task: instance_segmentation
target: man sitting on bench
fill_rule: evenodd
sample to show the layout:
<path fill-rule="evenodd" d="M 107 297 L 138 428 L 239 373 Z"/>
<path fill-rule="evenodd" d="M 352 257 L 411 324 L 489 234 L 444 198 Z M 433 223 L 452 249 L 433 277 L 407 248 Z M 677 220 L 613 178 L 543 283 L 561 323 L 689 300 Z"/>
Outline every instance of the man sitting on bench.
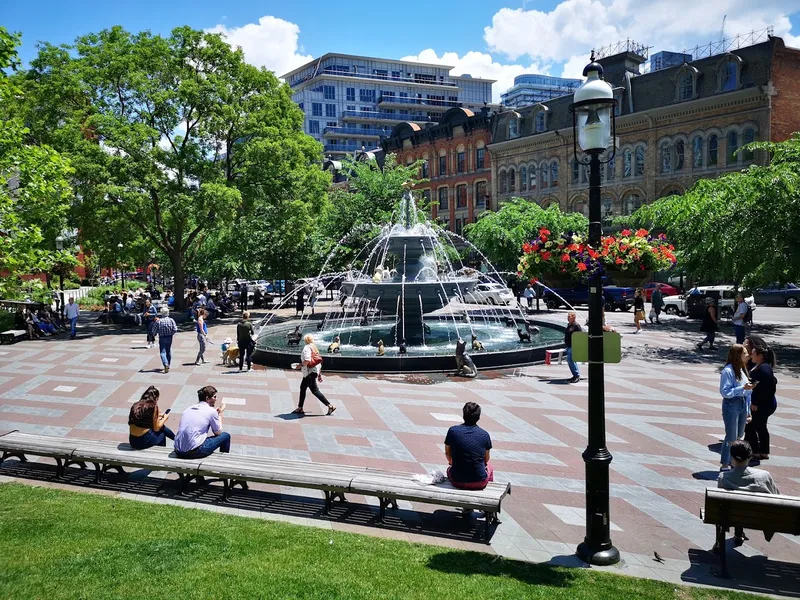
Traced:
<path fill-rule="evenodd" d="M 481 407 L 473 402 L 467 402 L 463 408 L 464 424 L 450 427 L 445 439 L 445 452 L 448 462 L 447 476 L 453 486 L 460 489 L 475 490 L 483 490 L 493 479 L 493 469 L 490 463 L 491 438 L 487 432 L 477 425 L 481 412 Z"/>
<path fill-rule="evenodd" d="M 206 386 L 198 390 L 198 403 L 188 408 L 182 415 L 177 433 L 174 440 L 174 449 L 178 457 L 191 459 L 204 458 L 210 455 L 217 449 L 222 453 L 228 453 L 230 449 L 231 437 L 229 433 L 222 431 L 222 415 L 225 409 L 225 404 L 215 408 L 217 397 L 217 390 L 212 386 Z"/>
<path fill-rule="evenodd" d="M 753 492 L 771 494 L 780 494 L 771 474 L 767 470 L 751 468 L 748 465 L 752 457 L 752 449 L 748 441 L 736 440 L 730 444 L 730 452 L 733 466 L 732 470 L 721 472 L 718 481 L 718 487 L 727 490 Z M 734 547 L 741 546 L 747 538 L 742 527 L 737 526 L 735 530 Z M 765 536 L 768 542 L 772 537 L 772 532 L 765 532 Z M 719 550 L 715 544 L 714 548 L 715 552 Z"/>

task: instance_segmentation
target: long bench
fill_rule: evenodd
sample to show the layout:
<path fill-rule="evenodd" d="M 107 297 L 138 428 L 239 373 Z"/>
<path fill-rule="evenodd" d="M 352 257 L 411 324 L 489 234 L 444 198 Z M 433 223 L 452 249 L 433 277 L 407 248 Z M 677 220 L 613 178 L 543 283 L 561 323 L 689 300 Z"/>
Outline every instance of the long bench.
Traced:
<path fill-rule="evenodd" d="M 490 542 L 490 524 L 498 524 L 502 500 L 511 491 L 510 484 L 490 483 L 483 491 L 458 490 L 448 482 L 432 485 L 417 482 L 413 474 L 362 467 L 216 453 L 204 459 L 180 459 L 169 449 L 156 447 L 145 450 L 136 450 L 124 443 L 43 436 L 13 431 L 0 436 L 0 464 L 12 455 L 25 462 L 27 454 L 55 458 L 57 466 L 56 477 L 62 477 L 67 467 L 74 464 L 84 468 L 89 462 L 95 467 L 95 481 L 99 483 L 104 473 L 112 468 L 125 475 L 124 467 L 178 473 L 182 493 L 192 480 L 202 481 L 206 478 L 223 481 L 223 501 L 227 500 L 237 484 L 247 489 L 247 482 L 253 482 L 320 490 L 325 494 L 324 514 L 328 514 L 335 499 L 345 502 L 345 493 L 376 497 L 380 500 L 378 521 L 383 521 L 387 507 L 396 507 L 399 499 L 482 511 L 485 516 L 485 541 Z"/>
<path fill-rule="evenodd" d="M 748 530 L 763 531 L 768 542 L 776 532 L 800 536 L 800 497 L 727 490 L 707 487 L 705 497 L 705 506 L 700 515 L 704 523 L 716 525 L 716 547 L 720 555 L 721 569 L 723 577 L 728 577 L 726 545 L 726 533 L 732 527 L 741 527 Z"/>

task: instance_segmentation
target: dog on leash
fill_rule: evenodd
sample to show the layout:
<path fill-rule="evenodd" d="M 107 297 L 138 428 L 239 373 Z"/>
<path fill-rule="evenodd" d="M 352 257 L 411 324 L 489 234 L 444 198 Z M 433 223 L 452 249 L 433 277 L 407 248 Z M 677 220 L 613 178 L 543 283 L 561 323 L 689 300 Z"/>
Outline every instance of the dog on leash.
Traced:
<path fill-rule="evenodd" d="M 234 345 L 230 338 L 228 338 L 221 344 L 222 356 L 222 365 L 236 365 L 239 357 L 239 350 L 238 346 Z"/>

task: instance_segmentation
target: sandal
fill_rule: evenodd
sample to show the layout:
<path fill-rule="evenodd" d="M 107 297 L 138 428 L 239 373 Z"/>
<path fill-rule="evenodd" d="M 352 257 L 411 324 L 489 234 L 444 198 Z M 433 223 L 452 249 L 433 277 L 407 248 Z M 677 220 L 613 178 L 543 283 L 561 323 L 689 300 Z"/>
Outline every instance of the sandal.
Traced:
<path fill-rule="evenodd" d="M 328 408 L 327 415 L 331 415 L 336 409 L 336 407 L 332 405 L 331 404 Z"/>
<path fill-rule="evenodd" d="M 291 412 L 291 414 L 300 414 L 300 415 L 304 414 L 304 410 L 303 409 L 298 407 Z"/>

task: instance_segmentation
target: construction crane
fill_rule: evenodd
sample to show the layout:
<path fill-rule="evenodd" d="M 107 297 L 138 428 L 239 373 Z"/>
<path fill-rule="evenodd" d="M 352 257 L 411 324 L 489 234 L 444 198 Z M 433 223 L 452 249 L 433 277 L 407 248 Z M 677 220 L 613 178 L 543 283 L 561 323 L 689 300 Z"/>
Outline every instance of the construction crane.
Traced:
<path fill-rule="evenodd" d="M 725 40 L 725 36 L 724 31 L 727 15 L 725 14 L 723 17 L 721 29 L 721 35 L 720 40 L 723 41 Z"/>

